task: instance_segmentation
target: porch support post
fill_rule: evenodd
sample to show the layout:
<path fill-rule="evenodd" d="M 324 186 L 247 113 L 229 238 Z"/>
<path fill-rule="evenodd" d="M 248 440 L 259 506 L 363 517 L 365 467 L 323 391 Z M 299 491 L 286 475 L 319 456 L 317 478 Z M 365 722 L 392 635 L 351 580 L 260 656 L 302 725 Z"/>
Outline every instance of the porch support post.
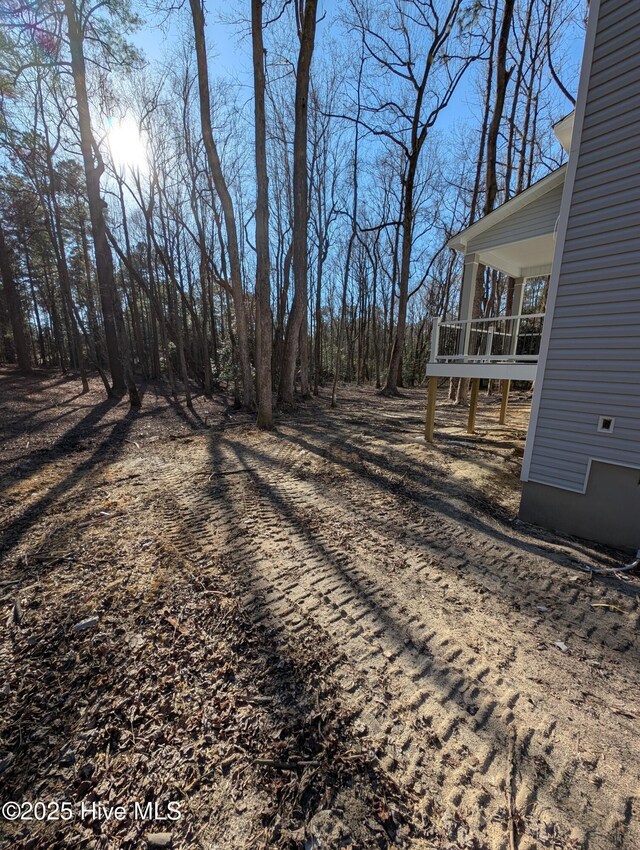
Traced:
<path fill-rule="evenodd" d="M 512 315 L 519 318 L 513 319 L 511 331 L 512 335 L 510 350 L 510 354 L 515 356 L 517 353 L 517 348 L 520 325 L 520 317 L 522 314 L 524 293 L 526 278 L 522 277 L 515 279 L 515 284 L 512 305 Z"/>
<path fill-rule="evenodd" d="M 424 425 L 424 437 L 428 444 L 433 442 L 433 429 L 436 417 L 436 398 L 438 391 L 438 379 L 431 376 L 429 379 L 429 388 L 427 391 L 427 416 Z"/>
<path fill-rule="evenodd" d="M 433 442 L 436 404 L 438 377 L 430 376 L 428 382 L 428 390 L 427 405 L 425 425 L 425 438 L 426 442 Z"/>
<path fill-rule="evenodd" d="M 502 388 L 502 397 L 500 410 L 499 425 L 505 425 L 507 412 L 510 388 L 511 380 L 504 380 L 501 382 Z"/>
<path fill-rule="evenodd" d="M 480 378 L 471 379 L 471 387 L 467 433 L 472 434 L 475 432 L 475 425 L 479 390 Z"/>
<path fill-rule="evenodd" d="M 476 283 L 479 264 L 479 258 L 477 254 L 473 253 L 464 256 L 464 268 L 461 293 L 460 306 L 460 321 L 470 321 L 473 317 L 473 307 L 476 287 Z M 460 336 L 458 355 L 466 355 L 468 352 L 468 344 L 471 327 L 468 324 L 463 326 L 463 331 Z"/>
<path fill-rule="evenodd" d="M 431 344 L 431 348 L 429 362 L 431 363 L 435 363 L 437 359 L 439 347 L 440 324 L 441 320 L 438 316 L 432 320 Z"/>

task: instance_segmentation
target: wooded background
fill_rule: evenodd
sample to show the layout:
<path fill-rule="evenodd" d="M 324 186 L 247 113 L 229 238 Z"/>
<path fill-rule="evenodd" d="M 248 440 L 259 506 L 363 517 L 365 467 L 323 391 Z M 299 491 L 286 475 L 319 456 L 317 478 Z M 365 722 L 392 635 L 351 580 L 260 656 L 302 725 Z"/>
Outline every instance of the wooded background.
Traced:
<path fill-rule="evenodd" d="M 190 405 L 193 386 L 208 393 L 230 385 L 240 406 L 258 411 L 258 425 L 271 427 L 273 401 L 283 407 L 328 385 L 335 404 L 340 381 L 371 382 L 389 394 L 423 380 L 432 316 L 457 317 L 462 263 L 445 245 L 451 236 L 560 165 L 563 154 L 551 126 L 573 108 L 586 5 L 584 0 L 374 0 L 273 0 L 202 5 L 201 0 L 146 5 L 136 0 L 2 0 L 0 43 L 0 362 L 15 363 L 25 372 L 36 366 L 76 371 L 86 390 L 88 374 L 99 372 L 108 393 L 140 405 L 139 382 L 166 378 L 176 399 Z M 218 75 L 208 42 L 212 36 L 251 46 L 253 87 L 249 93 L 233 75 Z M 509 307 L 511 281 L 482 268 L 475 316 L 498 316 Z M 137 33 L 164 25 L 172 28 L 170 56 L 147 55 L 136 45 Z M 544 308 L 545 281 L 529 286 L 527 310 Z"/>

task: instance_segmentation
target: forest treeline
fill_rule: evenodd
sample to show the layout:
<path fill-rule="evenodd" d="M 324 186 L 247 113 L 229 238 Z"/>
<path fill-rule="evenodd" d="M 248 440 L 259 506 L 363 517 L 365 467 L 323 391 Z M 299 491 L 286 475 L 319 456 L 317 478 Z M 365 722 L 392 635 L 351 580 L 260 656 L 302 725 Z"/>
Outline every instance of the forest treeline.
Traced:
<path fill-rule="evenodd" d="M 240 405 L 257 412 L 259 426 L 271 427 L 273 403 L 289 407 L 297 391 L 305 397 L 329 385 L 335 403 L 339 381 L 370 382 L 389 394 L 423 379 L 433 316 L 457 316 L 461 267 L 446 243 L 452 235 L 561 164 L 561 149 L 552 140 L 551 125 L 574 107 L 576 49 L 585 9 L 582 0 L 335 0 L 240 0 L 233 6 L 191 0 L 148 6 L 128 0 L 0 0 L 0 362 L 15 363 L 24 371 L 40 366 L 77 372 L 85 390 L 89 373 L 99 373 L 110 396 L 128 395 L 135 407 L 140 381 L 166 378 L 176 399 L 190 405 L 192 385 L 207 393 L 230 385 Z M 509 302 L 510 281 L 483 269 L 475 315 L 498 315 Z M 245 82 L 217 74 L 212 32 L 251 56 Z M 167 57 L 145 56 L 138 34 L 152 25 L 170 27 L 172 47 Z"/>

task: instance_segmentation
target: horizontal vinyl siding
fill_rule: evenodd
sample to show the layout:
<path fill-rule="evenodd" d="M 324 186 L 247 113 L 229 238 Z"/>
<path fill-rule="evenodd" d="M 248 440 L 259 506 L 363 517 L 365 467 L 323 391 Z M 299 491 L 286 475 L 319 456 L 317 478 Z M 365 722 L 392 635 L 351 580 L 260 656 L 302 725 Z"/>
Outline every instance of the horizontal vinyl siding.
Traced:
<path fill-rule="evenodd" d="M 578 472 L 570 472 L 566 474 L 564 470 L 560 470 L 558 466 L 554 463 L 552 457 L 545 463 L 536 461 L 532 461 L 529 477 L 529 480 L 539 483 L 547 483 L 551 479 L 553 483 L 551 486 L 582 492 L 583 488 L 584 474 L 580 469 Z"/>
<path fill-rule="evenodd" d="M 545 366 L 529 476 L 534 481 L 582 492 L 591 458 L 629 466 L 640 467 L 640 49 L 640 4 L 634 0 L 602 0 L 601 5 L 576 173 Z M 615 429 L 610 435 L 597 432 L 599 416 L 615 416 Z"/>
<path fill-rule="evenodd" d="M 568 303 L 570 299 L 579 297 L 582 304 L 591 303 L 600 305 L 603 300 L 612 301 L 620 304 L 624 301 L 636 300 L 640 293 L 637 286 L 638 270 L 627 270 L 626 278 L 622 269 L 616 269 L 617 279 L 611 282 L 606 290 L 598 289 L 599 284 L 591 279 L 595 276 L 589 274 L 582 276 L 577 283 L 567 283 L 558 299 L 566 299 Z"/>
<path fill-rule="evenodd" d="M 601 175 L 597 175 L 574 192 L 574 199 L 576 214 L 582 211 L 581 204 L 588 208 L 605 210 L 610 209 L 615 209 L 619 202 L 628 203 L 640 200 L 640 187 L 628 182 L 636 174 L 627 175 L 627 177 L 619 177 L 617 170 L 611 175 L 605 178 Z M 598 186 L 593 184 L 599 181 L 606 182 L 608 192 L 607 196 L 603 197 Z M 634 133 L 634 137 L 625 140 L 625 144 L 634 144 L 638 141 Z"/>
<path fill-rule="evenodd" d="M 604 179 L 609 189 L 609 196 L 607 200 L 599 198 L 599 203 L 589 202 L 581 202 L 575 195 L 573 202 L 573 214 L 581 218 L 579 229 L 571 228 L 566 235 L 576 239 L 592 236 L 597 236 L 602 233 L 609 233 L 614 239 L 617 230 L 628 225 L 629 217 L 640 215 L 640 197 L 634 198 L 629 191 L 614 191 L 611 187 L 611 182 Z M 627 176 L 628 185 L 632 185 L 631 181 L 635 180 L 640 163 L 631 174 Z M 621 208 L 625 210 L 624 217 L 621 217 Z"/>
<path fill-rule="evenodd" d="M 546 423 L 562 432 L 573 432 L 576 423 L 588 426 L 590 429 L 597 420 L 598 414 L 594 417 L 592 412 L 583 412 L 564 410 L 555 408 L 553 416 L 543 418 Z M 620 439 L 632 439 L 636 440 L 640 438 L 640 426 L 628 417 L 617 416 L 615 424 L 615 430 L 608 439 L 612 439 L 614 436 Z"/>
<path fill-rule="evenodd" d="M 608 44 L 613 37 L 617 37 L 625 31 L 627 26 L 626 22 L 628 10 L 624 3 L 620 3 L 612 7 L 606 9 L 606 15 L 601 14 L 599 25 L 599 33 L 602 40 L 602 44 Z M 605 4 L 602 7 L 604 12 Z"/>
<path fill-rule="evenodd" d="M 595 402 L 581 398 L 580 394 L 565 392 L 550 387 L 548 391 L 548 398 L 553 401 L 553 406 L 549 408 L 556 414 L 563 410 L 578 415 L 588 415 L 589 417 L 606 415 L 609 405 L 606 397 L 601 397 Z M 634 402 L 626 396 L 622 395 L 616 401 L 627 423 L 633 419 Z M 621 421 L 620 415 L 617 421 Z"/>
<path fill-rule="evenodd" d="M 553 188 L 523 208 L 470 241 L 467 247 L 467 252 L 471 253 L 489 249 L 495 247 L 553 233 L 560 210 L 563 184 Z"/>
<path fill-rule="evenodd" d="M 629 298 L 622 301 L 617 300 L 613 302 L 609 299 L 598 302 L 600 315 L 606 315 L 609 321 L 628 321 L 630 313 L 637 311 L 640 307 L 640 300 L 636 291 L 634 298 L 634 293 L 629 293 Z M 591 318 L 593 310 L 591 302 L 580 302 L 575 296 L 570 299 L 563 299 L 563 304 L 570 307 L 570 316 L 565 316 L 556 320 L 559 328 L 581 326 L 582 318 Z"/>
<path fill-rule="evenodd" d="M 559 324 L 549 343 L 552 347 L 558 341 L 580 339 L 591 340 L 596 346 L 604 339 L 607 349 L 612 350 L 617 347 L 617 341 L 629 337 L 636 338 L 640 331 L 640 323 L 636 312 L 640 304 L 637 298 L 627 298 L 627 289 L 610 292 L 610 298 L 621 298 L 616 304 L 601 302 L 594 298 L 590 303 L 584 297 L 579 301 L 575 299 L 564 299 L 560 306 L 556 303 L 554 314 L 562 313 L 557 320 Z M 613 334 L 609 327 L 616 327 L 617 333 Z M 597 309 L 598 317 L 593 315 Z"/>

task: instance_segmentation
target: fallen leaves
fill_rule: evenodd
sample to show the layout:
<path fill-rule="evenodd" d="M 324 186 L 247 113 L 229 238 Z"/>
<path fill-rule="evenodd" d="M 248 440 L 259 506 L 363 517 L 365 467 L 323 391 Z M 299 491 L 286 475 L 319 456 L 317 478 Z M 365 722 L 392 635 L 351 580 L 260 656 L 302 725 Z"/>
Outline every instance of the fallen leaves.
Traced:
<path fill-rule="evenodd" d="M 371 813 L 376 847 L 390 847 L 390 834 L 403 822 L 409 835 L 409 813 L 397 799 L 392 831 L 386 802 L 398 795 L 368 751 L 366 735 L 351 729 L 351 718 L 340 705 L 338 685 L 324 674 L 332 658 L 325 636 L 286 637 L 265 624 L 256 625 L 237 599 L 243 589 L 227 574 L 210 569 L 201 577 L 170 547 L 142 548 L 132 525 L 113 542 L 144 554 L 135 569 L 136 585 L 127 579 L 116 551 L 107 549 L 90 568 L 73 559 L 23 561 L 22 586 L 38 595 L 21 594 L 29 616 L 12 611 L 14 655 L 21 672 L 15 691 L 7 681 L 1 708 L 8 750 L 0 760 L 5 786 L 20 798 L 52 796 L 113 806 L 140 800 L 162 804 L 174 799 L 184 802 L 184 816 L 171 832 L 148 830 L 155 824 L 129 820 L 100 823 L 101 850 L 130 850 L 142 840 L 147 848 L 188 848 L 195 833 L 208 832 L 212 813 L 249 822 L 256 837 L 254 847 L 289 848 L 292 835 L 304 836 L 307 820 L 333 800 L 343 787 L 357 785 Z M 31 850 L 58 848 L 50 823 L 12 827 L 16 846 L 27 840 Z M 64 848 L 90 848 L 93 824 L 87 820 L 63 826 Z M 78 541 L 88 562 L 92 547 L 110 540 L 108 526 L 103 537 Z M 28 583 L 33 571 L 46 569 L 42 584 Z M 154 592 L 136 592 L 134 587 L 151 583 Z M 362 837 L 349 846 L 363 848 Z"/>

